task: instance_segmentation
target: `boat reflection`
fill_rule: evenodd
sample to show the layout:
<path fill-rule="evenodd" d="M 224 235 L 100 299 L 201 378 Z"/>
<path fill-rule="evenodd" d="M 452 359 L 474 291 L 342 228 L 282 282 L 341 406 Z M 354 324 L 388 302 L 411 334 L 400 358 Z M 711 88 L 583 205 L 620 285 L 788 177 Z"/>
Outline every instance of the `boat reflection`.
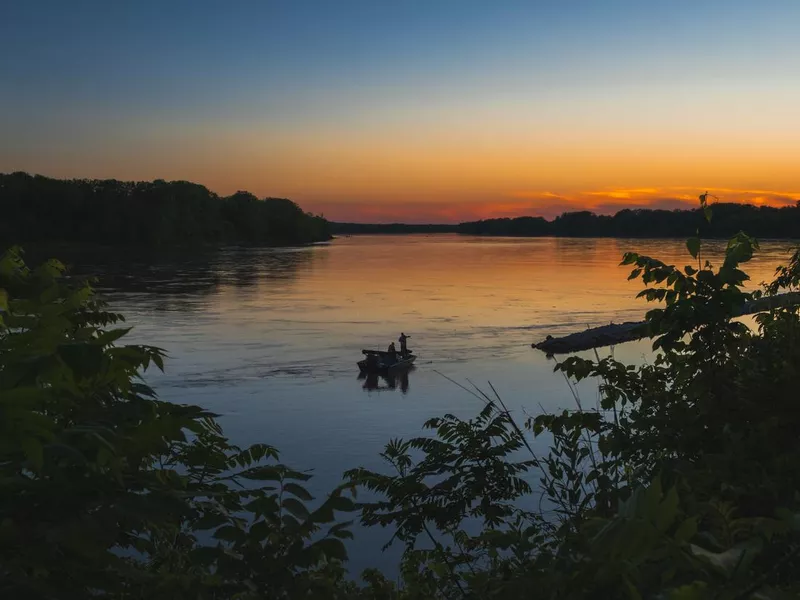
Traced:
<path fill-rule="evenodd" d="M 407 394 L 409 387 L 409 373 L 414 370 L 413 366 L 407 369 L 402 369 L 395 373 L 392 372 L 379 374 L 373 372 L 369 373 L 361 372 L 357 379 L 364 382 L 361 388 L 369 392 L 376 391 L 393 391 L 399 388 L 403 395 Z"/>

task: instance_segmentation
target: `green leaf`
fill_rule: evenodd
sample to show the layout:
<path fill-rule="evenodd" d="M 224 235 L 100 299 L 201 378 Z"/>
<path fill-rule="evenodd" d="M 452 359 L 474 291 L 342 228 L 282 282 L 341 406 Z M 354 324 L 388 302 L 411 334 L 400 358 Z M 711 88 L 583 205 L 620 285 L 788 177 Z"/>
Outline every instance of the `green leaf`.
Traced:
<path fill-rule="evenodd" d="M 672 524 L 677 516 L 679 504 L 679 497 L 676 488 L 672 486 L 666 494 L 664 500 L 659 506 L 657 511 L 655 524 L 657 529 L 661 532 L 666 531 Z"/>
<path fill-rule="evenodd" d="M 119 328 L 103 332 L 97 336 L 95 342 L 102 346 L 109 345 L 128 334 L 132 328 Z"/>
<path fill-rule="evenodd" d="M 349 498 L 343 496 L 339 493 L 334 493 L 329 498 L 331 505 L 335 510 L 343 512 L 351 512 L 356 510 L 355 503 Z"/>
<path fill-rule="evenodd" d="M 240 474 L 241 477 L 252 480 L 259 480 L 278 481 L 283 478 L 285 471 L 282 467 L 273 465 L 265 465 L 246 470 Z"/>
<path fill-rule="evenodd" d="M 27 459 L 31 463 L 31 467 L 36 471 L 40 470 L 43 465 L 43 447 L 39 440 L 30 437 L 26 437 L 21 441 L 21 445 Z"/>
<path fill-rule="evenodd" d="M 6 289 L 0 288 L 0 310 L 5 311 L 9 311 L 8 300 L 8 293 Z"/>
<path fill-rule="evenodd" d="M 636 263 L 639 258 L 639 254 L 632 252 L 628 252 L 623 255 L 623 259 L 620 265 L 622 266 Z"/>
<path fill-rule="evenodd" d="M 628 593 L 628 597 L 631 600 L 642 600 L 642 597 L 640 593 L 636 588 L 632 582 L 625 576 L 624 581 Z"/>
<path fill-rule="evenodd" d="M 697 258 L 700 250 L 701 244 L 700 239 L 696 237 L 692 237 L 687 240 L 686 245 L 689 252 L 693 258 Z"/>
<path fill-rule="evenodd" d="M 657 517 L 659 507 L 662 497 L 663 491 L 660 477 L 656 477 L 644 492 L 637 511 L 643 517 L 655 521 Z"/>
<path fill-rule="evenodd" d="M 220 548 L 213 546 L 202 546 L 192 549 L 190 555 L 192 564 L 197 565 L 211 565 L 218 559 L 224 555 L 223 550 Z"/>
<path fill-rule="evenodd" d="M 642 271 L 641 267 L 636 269 L 632 270 L 627 279 L 630 280 L 628 281 L 633 280 L 637 278 L 641 275 Z"/>
<path fill-rule="evenodd" d="M 194 527 L 199 530 L 206 530 L 215 528 L 227 522 L 228 522 L 228 517 L 218 513 L 208 512 L 195 523 Z"/>
<path fill-rule="evenodd" d="M 281 504 L 282 508 L 284 509 L 294 516 L 300 519 L 305 519 L 309 516 L 309 512 L 302 502 L 295 498 L 290 497 L 284 499 Z"/>
<path fill-rule="evenodd" d="M 272 515 L 279 510 L 277 496 L 273 495 L 258 498 L 246 504 L 244 508 L 258 516 L 263 516 Z"/>
<path fill-rule="evenodd" d="M 74 447 L 63 443 L 52 443 L 47 445 L 46 448 L 51 455 L 56 455 L 58 459 L 71 459 L 75 463 L 81 465 L 87 465 L 87 458 L 78 450 Z"/>
<path fill-rule="evenodd" d="M 283 485 L 284 491 L 292 494 L 297 497 L 301 500 L 305 501 L 309 501 L 313 500 L 313 496 L 304 488 L 298 484 L 293 482 L 289 482 Z"/>
<path fill-rule="evenodd" d="M 290 469 L 284 467 L 284 479 L 291 480 L 306 481 L 310 480 L 312 476 L 308 473 L 304 473 Z"/>
<path fill-rule="evenodd" d="M 77 374 L 83 376 L 90 376 L 95 374 L 101 370 L 102 363 L 105 357 L 102 346 L 88 345 L 85 343 L 69 343 L 59 346 L 59 354 L 69 368 Z"/>
<path fill-rule="evenodd" d="M 283 514 L 280 520 L 284 527 L 292 530 L 296 530 L 300 527 L 300 523 L 295 517 L 290 514 Z"/>
<path fill-rule="evenodd" d="M 711 208 L 708 203 L 709 192 L 707 190 L 705 193 L 700 195 L 699 198 L 700 202 L 706 221 L 710 223 L 712 218 L 712 212 Z"/>
<path fill-rule="evenodd" d="M 674 537 L 677 542 L 682 543 L 689 542 L 694 537 L 697 532 L 697 517 L 690 517 L 682 522 L 676 531 Z"/>
<path fill-rule="evenodd" d="M 347 522 L 340 523 L 333 526 L 329 529 L 328 534 L 329 536 L 333 536 L 340 539 L 353 539 L 353 533 L 348 528 L 352 525 L 353 521 L 345 521 Z"/>
<path fill-rule="evenodd" d="M 269 536 L 271 527 L 265 520 L 261 520 L 251 526 L 249 532 L 249 536 L 250 538 L 260 542 L 264 540 Z"/>
<path fill-rule="evenodd" d="M 214 532 L 213 537 L 225 541 L 236 542 L 243 541 L 246 536 L 245 532 L 239 528 L 232 525 L 221 527 Z"/>

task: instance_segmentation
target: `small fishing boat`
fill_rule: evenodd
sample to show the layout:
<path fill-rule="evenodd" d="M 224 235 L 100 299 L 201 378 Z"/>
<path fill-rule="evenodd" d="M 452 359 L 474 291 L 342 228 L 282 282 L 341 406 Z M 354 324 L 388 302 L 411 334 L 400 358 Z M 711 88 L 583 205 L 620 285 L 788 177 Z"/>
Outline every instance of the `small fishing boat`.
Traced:
<path fill-rule="evenodd" d="M 417 357 L 409 351 L 405 356 L 401 356 L 399 352 L 393 357 L 388 351 L 372 350 L 363 349 L 362 353 L 367 357 L 357 363 L 361 372 L 373 372 L 377 373 L 400 370 L 412 366 Z"/>

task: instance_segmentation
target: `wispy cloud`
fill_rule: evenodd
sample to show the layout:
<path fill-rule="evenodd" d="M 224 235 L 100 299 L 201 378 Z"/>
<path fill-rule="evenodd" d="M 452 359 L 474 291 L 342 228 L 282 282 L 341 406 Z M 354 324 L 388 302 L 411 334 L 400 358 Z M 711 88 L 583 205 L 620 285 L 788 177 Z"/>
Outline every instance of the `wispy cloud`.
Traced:
<path fill-rule="evenodd" d="M 605 191 L 599 191 L 585 192 L 586 195 L 593 196 L 601 196 L 622 199 L 629 199 L 633 197 L 659 194 L 660 190 L 657 188 L 639 188 L 635 189 L 625 189 Z"/>
<path fill-rule="evenodd" d="M 513 198 L 528 199 L 551 198 L 563 199 L 563 196 L 552 192 L 546 191 L 514 191 L 508 194 L 508 196 Z"/>

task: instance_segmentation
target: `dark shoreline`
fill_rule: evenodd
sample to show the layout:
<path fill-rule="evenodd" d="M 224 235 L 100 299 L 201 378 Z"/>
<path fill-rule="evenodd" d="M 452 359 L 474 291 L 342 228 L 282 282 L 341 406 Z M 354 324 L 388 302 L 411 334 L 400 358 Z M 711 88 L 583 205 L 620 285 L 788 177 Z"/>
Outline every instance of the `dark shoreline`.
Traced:
<path fill-rule="evenodd" d="M 588 211 L 566 212 L 550 220 L 540 217 L 497 218 L 454 224 L 374 224 L 330 222 L 330 232 L 339 235 L 425 233 L 452 233 L 487 236 L 510 237 L 630 238 L 647 239 L 673 238 L 684 239 L 697 236 L 707 239 L 728 239 L 743 231 L 756 238 L 765 239 L 800 239 L 800 201 L 793 205 L 776 207 L 745 204 L 717 203 L 709 206 L 711 219 L 707 219 L 703 209 L 623 209 L 613 215 L 599 215 Z"/>
<path fill-rule="evenodd" d="M 468 237 L 518 239 L 530 239 L 534 238 L 545 239 L 582 239 L 586 240 L 597 239 L 640 240 L 670 240 L 682 243 L 686 242 L 686 236 L 624 235 L 551 235 L 493 234 L 482 234 L 459 232 L 442 232 L 438 233 L 416 232 L 406 232 L 402 233 L 390 232 L 372 232 L 368 233 L 357 233 L 334 236 L 334 239 L 375 235 L 382 236 L 429 235 L 433 236 L 444 235 L 452 235 Z M 800 233 L 795 237 L 772 237 L 768 236 L 758 237 L 758 241 L 766 242 L 770 241 L 781 242 L 800 242 Z M 705 240 L 727 241 L 732 236 L 720 235 L 706 235 L 700 237 Z"/>

